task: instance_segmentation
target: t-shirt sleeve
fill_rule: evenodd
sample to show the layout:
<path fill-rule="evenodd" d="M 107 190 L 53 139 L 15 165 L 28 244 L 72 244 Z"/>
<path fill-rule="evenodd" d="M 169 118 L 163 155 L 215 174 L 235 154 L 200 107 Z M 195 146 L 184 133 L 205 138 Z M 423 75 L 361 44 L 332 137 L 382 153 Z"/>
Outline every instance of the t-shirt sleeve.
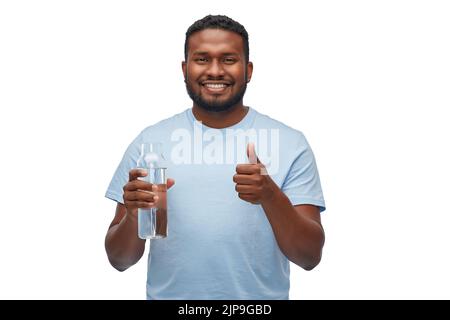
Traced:
<path fill-rule="evenodd" d="M 301 133 L 300 135 L 295 150 L 292 163 L 285 179 L 282 185 L 281 189 L 291 201 L 292 205 L 309 204 L 318 206 L 321 212 L 325 210 L 325 204 L 319 175 L 314 155 L 305 137 Z"/>
<path fill-rule="evenodd" d="M 122 204 L 124 203 L 123 198 L 123 189 L 124 185 L 128 182 L 129 178 L 129 171 L 134 168 L 136 168 L 136 162 L 139 156 L 139 147 L 141 139 L 141 132 L 131 143 L 126 150 L 114 174 L 105 194 L 106 198 L 113 200 Z"/>

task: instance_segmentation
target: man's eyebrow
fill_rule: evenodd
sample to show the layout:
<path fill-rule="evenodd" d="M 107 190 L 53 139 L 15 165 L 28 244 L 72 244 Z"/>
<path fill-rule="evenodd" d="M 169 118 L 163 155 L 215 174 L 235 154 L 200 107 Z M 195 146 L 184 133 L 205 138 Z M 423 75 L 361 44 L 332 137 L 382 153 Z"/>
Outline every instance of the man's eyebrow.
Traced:
<path fill-rule="evenodd" d="M 205 51 L 196 51 L 195 53 L 194 51 L 192 55 L 206 55 L 209 53 Z"/>
<path fill-rule="evenodd" d="M 192 55 L 209 55 L 209 52 L 205 51 L 195 51 L 197 52 L 193 52 Z M 221 55 L 226 56 L 237 56 L 240 54 L 233 52 L 226 52 L 228 53 L 224 53 Z"/>

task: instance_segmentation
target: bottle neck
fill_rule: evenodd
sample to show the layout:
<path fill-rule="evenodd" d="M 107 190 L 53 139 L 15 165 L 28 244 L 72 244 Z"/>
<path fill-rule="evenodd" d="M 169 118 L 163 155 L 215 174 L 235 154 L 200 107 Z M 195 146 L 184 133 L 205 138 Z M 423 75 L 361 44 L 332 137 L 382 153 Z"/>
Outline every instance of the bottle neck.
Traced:
<path fill-rule="evenodd" d="M 162 144 L 158 142 L 156 143 L 142 143 L 141 146 L 141 155 L 144 155 L 149 153 L 153 153 L 159 155 L 163 154 L 162 153 Z"/>

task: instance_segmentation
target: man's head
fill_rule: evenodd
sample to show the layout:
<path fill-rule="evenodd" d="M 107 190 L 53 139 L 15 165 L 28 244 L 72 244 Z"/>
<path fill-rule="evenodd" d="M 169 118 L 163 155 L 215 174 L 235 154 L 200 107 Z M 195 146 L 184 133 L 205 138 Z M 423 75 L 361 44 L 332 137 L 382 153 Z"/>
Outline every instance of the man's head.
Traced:
<path fill-rule="evenodd" d="M 215 16 L 209 15 L 197 21 L 189 27 L 186 33 L 185 48 L 185 60 L 182 64 L 188 94 L 197 106 L 212 112 L 219 112 L 227 110 L 237 105 L 241 104 L 246 90 L 246 85 L 250 80 L 252 74 L 253 66 L 249 59 L 248 33 L 242 25 L 228 17 L 219 15 Z"/>

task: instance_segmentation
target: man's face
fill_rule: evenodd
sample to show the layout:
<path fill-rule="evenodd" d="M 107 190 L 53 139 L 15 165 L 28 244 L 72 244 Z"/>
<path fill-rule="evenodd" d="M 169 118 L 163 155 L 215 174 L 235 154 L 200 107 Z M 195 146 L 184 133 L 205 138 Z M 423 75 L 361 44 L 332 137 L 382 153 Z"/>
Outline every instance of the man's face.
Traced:
<path fill-rule="evenodd" d="M 243 42 L 243 40 L 239 34 L 230 31 L 219 29 L 207 29 L 193 33 L 188 40 L 188 54 L 187 61 L 182 64 L 183 71 L 186 83 L 186 87 L 189 95 L 196 105 L 208 111 L 217 112 L 225 111 L 242 102 L 243 97 L 246 89 L 246 83 L 250 80 L 252 72 L 252 62 L 246 63 Z"/>

